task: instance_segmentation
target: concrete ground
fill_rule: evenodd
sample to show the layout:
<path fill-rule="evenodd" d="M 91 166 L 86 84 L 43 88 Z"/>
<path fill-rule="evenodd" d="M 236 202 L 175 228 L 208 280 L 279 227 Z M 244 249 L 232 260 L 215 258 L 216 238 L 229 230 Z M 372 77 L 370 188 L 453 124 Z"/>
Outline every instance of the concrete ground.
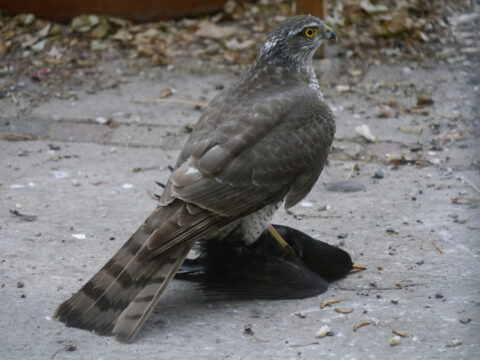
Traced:
<path fill-rule="evenodd" d="M 355 84 L 333 59 L 315 63 L 328 101 L 337 117 L 337 135 L 327 168 L 308 197 L 288 213 L 281 209 L 273 222 L 289 225 L 348 251 L 356 262 L 369 268 L 332 284 L 326 294 L 302 300 L 274 301 L 209 301 L 189 283 L 174 281 L 133 344 L 126 345 L 50 320 L 55 308 L 94 274 L 129 236 L 156 205 L 150 194 L 161 191 L 153 181 L 165 181 L 191 126 L 201 113 L 192 103 L 138 103 L 133 100 L 157 99 L 165 88 L 174 89 L 174 94 L 167 98 L 206 102 L 238 76 L 238 69 L 219 69 L 208 63 L 182 59 L 169 68 L 153 68 L 128 76 L 116 85 L 94 93 L 87 83 L 76 89 L 70 99 L 49 99 L 32 108 L 20 98 L 0 98 L 0 190 L 1 194 L 0 213 L 0 350 L 2 359 L 436 359 L 474 359 L 480 352 L 479 186 L 478 149 L 473 121 L 478 118 L 479 85 L 472 80 L 473 69 L 439 63 L 383 65 L 379 63 L 369 67 Z M 124 61 L 104 63 L 99 71 L 107 78 L 119 78 L 126 66 Z M 364 188 L 357 192 L 331 191 L 324 185 L 348 179 Z M 355 127 L 366 123 L 378 141 L 368 142 L 356 134 Z M 397 346 L 391 346 L 392 329 L 407 334 Z M 328 325 L 333 335 L 318 339 L 314 336 L 323 325 Z M 432 98 L 433 103 L 416 109 L 418 97 Z M 330 299 L 343 299 L 340 303 L 320 309 L 320 304 Z M 345 315 L 335 311 L 334 307 L 354 311 Z M 26 78 L 23 87 L 36 87 Z M 353 331 L 355 324 L 370 323 Z M 350 88 L 335 87 L 349 82 Z M 243 329 L 249 324 L 254 334 Z M 390 108 L 377 108 L 382 102 Z"/>

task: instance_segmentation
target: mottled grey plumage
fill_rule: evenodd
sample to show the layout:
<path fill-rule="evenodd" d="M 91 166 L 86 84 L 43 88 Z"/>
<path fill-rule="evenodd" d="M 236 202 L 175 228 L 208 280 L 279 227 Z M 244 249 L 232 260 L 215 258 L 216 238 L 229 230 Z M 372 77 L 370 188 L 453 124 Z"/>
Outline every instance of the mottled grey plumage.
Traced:
<path fill-rule="evenodd" d="M 239 233 L 247 244 L 255 241 L 267 225 L 276 207 L 283 202 L 287 208 L 296 204 L 310 191 L 324 167 L 335 130 L 334 119 L 321 94 L 312 66 L 312 56 L 322 40 L 335 37 L 334 33 L 319 19 L 312 16 L 296 16 L 286 20 L 272 33 L 249 70 L 241 79 L 218 95 L 205 110 L 181 153 L 163 194 L 160 204 L 128 241 L 100 271 L 75 294 L 57 309 L 55 317 L 67 325 L 92 330 L 100 334 L 114 334 L 119 341 L 128 342 L 132 340 L 152 310 L 161 294 L 197 240 L 226 236 L 233 231 Z"/>

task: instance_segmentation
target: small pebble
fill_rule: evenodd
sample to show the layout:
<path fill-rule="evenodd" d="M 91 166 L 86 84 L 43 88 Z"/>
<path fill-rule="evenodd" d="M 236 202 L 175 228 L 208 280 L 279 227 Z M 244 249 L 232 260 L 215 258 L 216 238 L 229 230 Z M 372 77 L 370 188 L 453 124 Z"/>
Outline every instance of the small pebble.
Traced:
<path fill-rule="evenodd" d="M 330 329 L 328 325 L 323 325 L 316 334 L 316 338 L 322 338 L 326 336 L 330 330 Z"/>
<path fill-rule="evenodd" d="M 301 318 L 305 318 L 306 316 L 306 314 L 302 311 L 298 311 L 300 312 L 296 312 L 295 315 Z"/>
<path fill-rule="evenodd" d="M 436 299 L 440 299 L 444 297 L 441 293 L 436 293 L 435 296 Z"/>
<path fill-rule="evenodd" d="M 17 285 L 16 283 L 17 288 L 23 288 L 24 287 L 24 283 L 21 281 L 17 281 Z"/>
<path fill-rule="evenodd" d="M 458 339 L 453 339 L 451 343 L 447 344 L 447 347 L 455 347 L 463 344 L 463 341 Z"/>
<path fill-rule="evenodd" d="M 341 233 L 337 235 L 337 238 L 342 239 L 344 239 L 348 237 L 348 234 L 345 233 Z"/>
<path fill-rule="evenodd" d="M 374 173 L 373 178 L 378 179 L 383 179 L 384 177 L 384 173 L 383 171 L 379 169 L 380 170 L 378 170 Z"/>
<path fill-rule="evenodd" d="M 397 336 L 392 337 L 389 342 L 390 346 L 395 346 L 399 344 L 401 339 L 400 336 L 396 335 Z"/>

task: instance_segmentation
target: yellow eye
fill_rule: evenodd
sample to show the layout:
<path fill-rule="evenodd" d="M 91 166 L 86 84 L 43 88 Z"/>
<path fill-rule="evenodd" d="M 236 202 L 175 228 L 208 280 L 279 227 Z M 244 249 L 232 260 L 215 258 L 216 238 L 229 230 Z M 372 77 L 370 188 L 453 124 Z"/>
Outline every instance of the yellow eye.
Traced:
<path fill-rule="evenodd" d="M 310 38 L 314 37 L 317 33 L 317 29 L 313 27 L 309 27 L 304 29 L 303 34 L 306 38 Z"/>

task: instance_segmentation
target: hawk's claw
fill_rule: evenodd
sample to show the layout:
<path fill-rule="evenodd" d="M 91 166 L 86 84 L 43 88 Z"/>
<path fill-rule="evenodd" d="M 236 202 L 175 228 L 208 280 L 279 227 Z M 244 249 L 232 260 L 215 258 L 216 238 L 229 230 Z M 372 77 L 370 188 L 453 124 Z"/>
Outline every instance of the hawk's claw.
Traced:
<path fill-rule="evenodd" d="M 277 242 L 279 244 L 283 251 L 281 256 L 283 257 L 292 256 L 297 256 L 296 252 L 290 244 L 285 240 L 283 238 L 276 230 L 272 225 L 267 226 L 267 230 Z"/>

